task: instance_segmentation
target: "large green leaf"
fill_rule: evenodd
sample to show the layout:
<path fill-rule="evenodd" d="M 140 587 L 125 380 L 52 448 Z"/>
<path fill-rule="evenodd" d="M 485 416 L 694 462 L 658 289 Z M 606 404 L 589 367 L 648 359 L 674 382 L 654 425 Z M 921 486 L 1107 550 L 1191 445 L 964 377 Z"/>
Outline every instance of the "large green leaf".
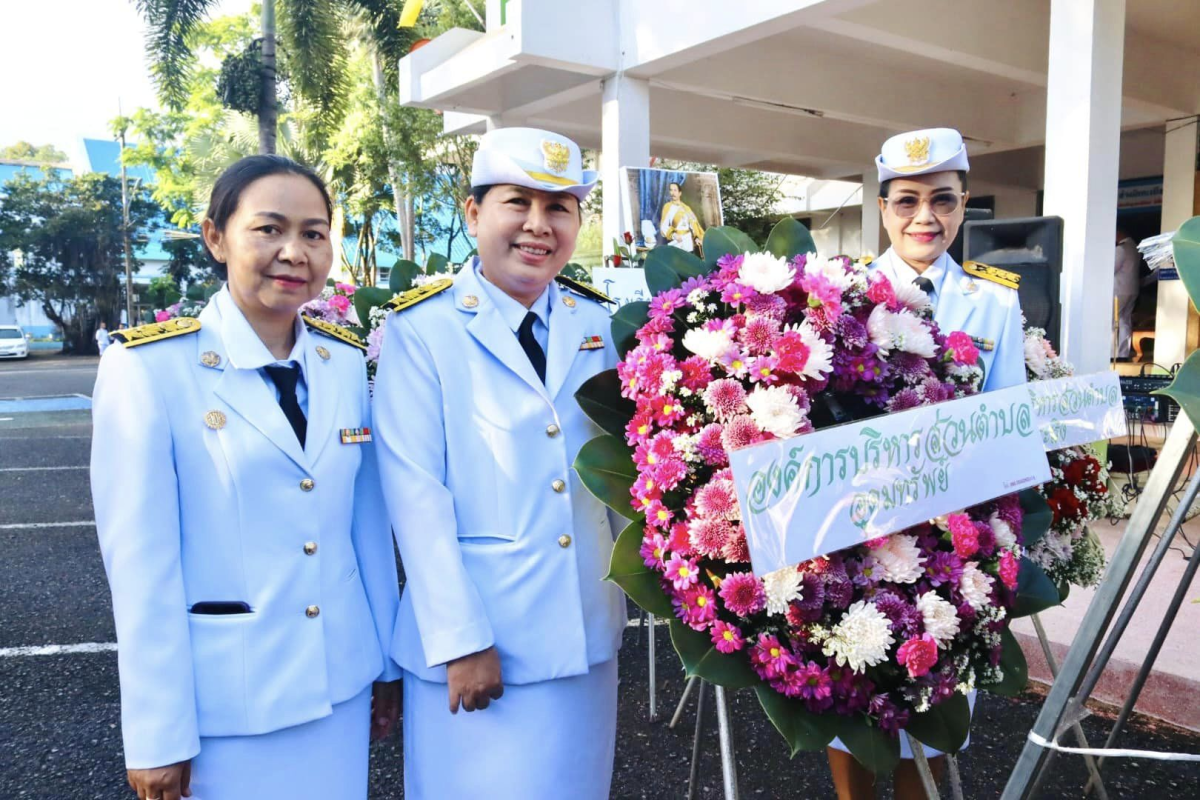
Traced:
<path fill-rule="evenodd" d="M 791 751 L 791 757 L 802 751 L 820 751 L 831 741 L 835 734 L 837 722 L 832 714 L 816 715 L 808 711 L 803 702 L 785 696 L 760 683 L 755 689 L 758 701 L 772 723 L 788 743 Z"/>
<path fill-rule="evenodd" d="M 1011 617 L 1023 617 L 1060 604 L 1061 598 L 1053 582 L 1046 574 L 1041 567 L 1027 557 L 1022 556 L 1020 563 L 1016 603 L 1015 608 L 1010 612 Z"/>
<path fill-rule="evenodd" d="M 609 572 L 605 579 L 615 583 L 640 607 L 653 614 L 668 618 L 673 617 L 674 611 L 670 601 L 662 590 L 659 574 L 644 565 L 640 550 L 643 539 L 644 523 L 636 519 L 620 533 L 614 545 L 610 562 Z"/>
<path fill-rule="evenodd" d="M 404 259 L 398 259 L 391 269 L 389 277 L 389 288 L 391 292 L 398 293 L 412 289 L 417 275 L 421 274 L 421 269 L 416 262 Z"/>
<path fill-rule="evenodd" d="M 1022 649 L 1014 634 L 1007 627 L 1001 631 L 1001 653 L 999 665 L 1004 674 L 1002 680 L 993 684 L 983 684 L 979 688 L 997 695 L 1012 697 L 1019 695 L 1024 691 L 1028 683 L 1028 665 Z"/>
<path fill-rule="evenodd" d="M 613 314 L 611 325 L 611 331 L 614 343 L 618 353 L 622 358 L 636 345 L 636 332 L 649 321 L 649 301 L 636 301 L 623 306 Z"/>
<path fill-rule="evenodd" d="M 1049 530 L 1053 520 L 1053 512 L 1044 498 L 1033 488 L 1022 490 L 1018 495 L 1023 515 L 1022 528 L 1022 544 L 1026 549 L 1030 548 L 1042 539 Z"/>
<path fill-rule="evenodd" d="M 437 253 L 429 254 L 425 267 L 425 275 L 432 275 L 449 271 L 449 260 L 444 256 Z"/>
<path fill-rule="evenodd" d="M 646 283 L 652 294 L 657 294 L 679 286 L 689 278 L 701 276 L 709 272 L 705 262 L 688 252 L 671 246 L 659 246 L 651 250 L 647 255 L 644 266 Z"/>
<path fill-rule="evenodd" d="M 802 253 L 815 253 L 817 249 L 813 239 L 807 228 L 795 219 L 789 216 L 782 219 L 774 226 L 768 238 L 765 249 L 772 254 L 789 260 Z"/>
<path fill-rule="evenodd" d="M 636 405 L 633 401 L 621 396 L 621 383 L 615 368 L 597 374 L 583 383 L 575 393 L 575 397 L 582 411 L 597 425 L 606 432 L 624 440 L 626 427 L 636 411 Z"/>
<path fill-rule="evenodd" d="M 384 304 L 393 297 L 393 292 L 387 289 L 379 287 L 359 287 L 352 296 L 354 306 L 359 319 L 365 328 L 369 325 L 369 314 L 371 309 Z"/>
<path fill-rule="evenodd" d="M 630 491 L 637 478 L 637 471 L 632 456 L 632 452 L 621 439 L 605 434 L 591 440 L 583 445 L 573 465 L 581 480 L 591 493 L 619 514 L 628 519 L 637 519 L 640 515 L 632 508 Z"/>
<path fill-rule="evenodd" d="M 1174 258 L 1179 275 L 1194 306 L 1200 309 L 1200 217 L 1193 217 L 1184 223 L 1178 230 L 1172 240 Z"/>
<path fill-rule="evenodd" d="M 749 236 L 736 228 L 725 226 L 710 227 L 705 233 L 703 242 L 704 262 L 712 269 L 721 257 L 728 254 L 738 255 L 748 252 L 758 252 L 760 248 L 756 244 Z"/>
<path fill-rule="evenodd" d="M 683 663 L 688 676 L 697 676 L 713 684 L 732 689 L 753 687 L 761 681 L 751 667 L 745 653 L 721 654 L 712 644 L 710 634 L 694 630 L 672 615 L 670 626 L 672 642 Z"/>
<path fill-rule="evenodd" d="M 837 735 L 860 764 L 878 775 L 890 774 L 894 770 L 900 761 L 900 746 L 898 737 L 893 737 L 876 727 L 867 724 L 865 717 L 861 715 L 838 717 L 839 725 Z"/>
<path fill-rule="evenodd" d="M 913 713 L 906 728 L 917 739 L 924 744 L 944 752 L 957 752 L 965 741 L 970 728 L 971 714 L 967 696 L 956 693 L 950 698 L 932 707 L 924 713 Z"/>
<path fill-rule="evenodd" d="M 1154 394 L 1164 395 L 1168 396 L 1175 401 L 1194 426 L 1200 427 L 1200 349 L 1190 355 L 1176 374 L 1170 385 L 1163 389 L 1155 391 Z"/>

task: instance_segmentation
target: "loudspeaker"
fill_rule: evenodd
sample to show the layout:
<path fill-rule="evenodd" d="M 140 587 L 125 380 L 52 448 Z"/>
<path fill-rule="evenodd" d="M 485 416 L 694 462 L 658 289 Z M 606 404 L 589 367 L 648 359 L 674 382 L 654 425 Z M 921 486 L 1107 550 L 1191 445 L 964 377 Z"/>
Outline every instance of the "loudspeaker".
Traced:
<path fill-rule="evenodd" d="M 1035 217 L 992 221 L 968 221 L 963 225 L 966 260 L 976 261 L 1017 273 L 1021 276 L 1019 299 L 1028 326 L 1046 329 L 1049 342 L 1059 351 L 1061 338 L 1061 316 L 1060 287 L 1062 263 L 1063 220 L 1057 217 Z"/>

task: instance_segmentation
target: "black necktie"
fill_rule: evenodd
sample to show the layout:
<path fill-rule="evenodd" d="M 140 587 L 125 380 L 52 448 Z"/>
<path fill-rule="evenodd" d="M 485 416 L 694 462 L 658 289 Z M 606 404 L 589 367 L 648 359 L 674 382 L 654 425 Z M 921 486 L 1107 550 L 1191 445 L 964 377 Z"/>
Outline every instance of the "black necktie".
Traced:
<path fill-rule="evenodd" d="M 932 300 L 933 298 L 934 290 L 934 286 L 931 280 L 922 276 L 918 276 L 913 280 L 913 284 L 923 291 Z"/>
<path fill-rule="evenodd" d="M 545 384 L 546 374 L 546 358 L 545 353 L 533 334 L 533 327 L 538 318 L 534 312 L 528 312 L 517 331 L 518 339 L 540 379 Z"/>
<path fill-rule="evenodd" d="M 287 366 L 275 365 L 269 365 L 264 368 L 279 392 L 279 404 L 297 437 L 302 449 L 305 445 L 307 421 L 299 403 L 296 390 L 299 377 L 299 365 L 294 363 Z"/>

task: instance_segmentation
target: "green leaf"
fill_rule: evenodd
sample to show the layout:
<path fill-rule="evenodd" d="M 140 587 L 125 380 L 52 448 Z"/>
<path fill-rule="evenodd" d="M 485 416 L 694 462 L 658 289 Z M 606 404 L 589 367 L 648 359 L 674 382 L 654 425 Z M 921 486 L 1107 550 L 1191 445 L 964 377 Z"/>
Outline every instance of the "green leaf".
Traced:
<path fill-rule="evenodd" d="M 655 248 L 648 253 L 644 264 L 646 283 L 653 295 L 679 286 L 689 278 L 705 275 L 708 271 L 705 263 L 692 254 L 671 246 L 661 246 Z"/>
<path fill-rule="evenodd" d="M 387 289 L 379 287 L 359 287 L 352 297 L 354 306 L 360 322 L 365 327 L 369 324 L 370 310 L 375 307 L 381 306 L 393 297 L 393 293 Z"/>
<path fill-rule="evenodd" d="M 709 228 L 705 233 L 703 241 L 704 260 L 710 269 L 714 267 L 719 259 L 726 254 L 739 255 L 748 252 L 755 253 L 760 249 L 749 236 L 736 228 L 725 226 L 715 226 Z"/>
<path fill-rule="evenodd" d="M 449 260 L 444 256 L 437 253 L 432 253 L 428 258 L 425 267 L 425 275 L 432 275 L 437 273 L 448 272 Z"/>
<path fill-rule="evenodd" d="M 418 264 L 410 260 L 398 259 L 392 267 L 389 277 L 389 288 L 391 292 L 398 293 L 412 289 L 414 284 L 414 280 L 417 275 L 421 274 L 421 270 Z"/>
<path fill-rule="evenodd" d="M 636 332 L 649 321 L 649 301 L 636 301 L 623 306 L 614 313 L 611 324 L 611 332 L 615 346 L 620 357 L 624 358 L 627 353 L 636 346 Z"/>
<path fill-rule="evenodd" d="M 765 249 L 774 255 L 789 260 L 802 253 L 816 253 L 817 249 L 813 239 L 807 228 L 795 219 L 789 216 L 782 219 L 776 224 L 769 235 Z"/>
<path fill-rule="evenodd" d="M 860 715 L 838 718 L 839 725 L 837 735 L 860 764 L 877 775 L 884 775 L 893 772 L 900 760 L 900 750 L 899 737 L 892 737 L 880 729 L 868 724 L 865 717 Z"/>
<path fill-rule="evenodd" d="M 967 696 L 957 693 L 948 699 L 934 706 L 924 713 L 913 713 L 906 728 L 917 740 L 924 744 L 947 753 L 954 753 L 960 749 L 970 730 L 971 714 Z"/>
<path fill-rule="evenodd" d="M 719 685 L 729 689 L 747 688 L 759 684 L 760 680 L 751 667 L 745 653 L 723 654 L 716 650 L 708 633 L 694 630 L 675 617 L 672 610 L 670 624 L 672 642 L 683 663 L 688 677 L 697 676 L 715 685 Z"/>
<path fill-rule="evenodd" d="M 1022 528 L 1022 544 L 1027 549 L 1041 541 L 1049 530 L 1053 520 L 1053 513 L 1047 502 L 1034 487 L 1020 491 L 1019 499 L 1023 515 Z"/>
<path fill-rule="evenodd" d="M 1163 389 L 1153 391 L 1154 395 L 1166 395 L 1176 402 L 1194 426 L 1200 427 L 1200 349 L 1190 355 L 1176 374 L 1170 385 Z M 1200 282 L 1200 275 L 1196 278 Z"/>
<path fill-rule="evenodd" d="M 979 688 L 997 695 L 1009 697 L 1017 696 L 1024 691 L 1028 683 L 1028 667 L 1024 653 L 1014 634 L 1006 627 L 1001 632 L 1001 653 L 999 665 L 1005 674 L 1000 682 L 991 684 L 982 684 Z"/>
<path fill-rule="evenodd" d="M 1172 239 L 1172 244 L 1175 263 L 1180 277 L 1194 306 L 1200 309 L 1200 250 L 1200 217 L 1194 217 L 1183 223 Z"/>
<path fill-rule="evenodd" d="M 591 493 L 619 514 L 628 519 L 638 519 L 640 515 L 632 508 L 630 491 L 637 478 L 637 470 L 632 457 L 632 452 L 623 441 L 613 436 L 606 434 L 595 438 L 584 444 L 573 465 L 581 480 Z"/>
<path fill-rule="evenodd" d="M 621 396 L 621 383 L 615 368 L 597 374 L 583 383 L 575 393 L 575 397 L 582 411 L 605 432 L 624 440 L 626 427 L 636 410 L 636 405 L 633 401 Z"/>
<path fill-rule="evenodd" d="M 819 751 L 825 748 L 835 735 L 836 720 L 832 714 L 816 715 L 808 711 L 803 702 L 783 696 L 766 685 L 760 684 L 755 689 L 757 698 L 761 706 L 774 726 L 789 744 L 792 758 L 800 751 Z"/>
<path fill-rule="evenodd" d="M 635 520 L 620 533 L 613 547 L 608 574 L 605 579 L 615 583 L 640 607 L 650 613 L 669 619 L 674 616 L 674 610 L 660 583 L 660 574 L 645 566 L 640 553 L 645 527 L 643 521 Z"/>
<path fill-rule="evenodd" d="M 1024 555 L 1020 562 L 1016 603 L 1015 607 L 1010 614 L 1012 618 L 1027 616 L 1060 604 L 1061 598 L 1054 584 L 1041 567 Z"/>

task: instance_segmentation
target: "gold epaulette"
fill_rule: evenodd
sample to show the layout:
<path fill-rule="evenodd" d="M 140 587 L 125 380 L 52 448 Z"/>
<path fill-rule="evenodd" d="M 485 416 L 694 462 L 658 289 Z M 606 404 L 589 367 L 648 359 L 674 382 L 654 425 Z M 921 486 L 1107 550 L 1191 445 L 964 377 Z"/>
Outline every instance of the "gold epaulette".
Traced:
<path fill-rule="evenodd" d="M 965 261 L 962 266 L 965 273 L 973 277 L 996 283 L 1011 289 L 1018 289 L 1021 278 L 1019 274 L 1011 272 L 974 261 Z"/>
<path fill-rule="evenodd" d="M 310 330 L 350 345 L 365 352 L 367 348 L 360 338 L 350 331 L 343 327 L 327 321 L 306 316 L 302 316 L 303 321 Z"/>
<path fill-rule="evenodd" d="M 383 306 L 390 311 L 402 311 L 450 288 L 453 284 L 453 279 L 439 279 L 404 292 L 394 297 Z"/>
<path fill-rule="evenodd" d="M 169 338 L 198 332 L 201 328 L 201 323 L 198 319 L 187 317 L 179 317 L 165 321 L 147 324 L 129 329 L 116 331 L 111 334 L 111 338 L 121 343 L 128 348 Z"/>
<path fill-rule="evenodd" d="M 577 281 L 559 274 L 555 279 L 560 285 L 584 297 L 603 303 L 614 303 L 612 299 L 591 285 Z"/>

